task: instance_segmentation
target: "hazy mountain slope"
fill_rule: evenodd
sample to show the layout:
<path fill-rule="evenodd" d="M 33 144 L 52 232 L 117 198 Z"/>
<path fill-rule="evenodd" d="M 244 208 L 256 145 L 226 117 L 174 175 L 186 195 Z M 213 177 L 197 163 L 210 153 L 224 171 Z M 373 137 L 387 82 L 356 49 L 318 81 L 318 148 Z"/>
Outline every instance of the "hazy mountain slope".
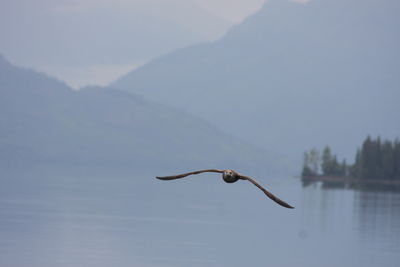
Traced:
<path fill-rule="evenodd" d="M 55 1 L 39 0 L 32 3 L 28 1 L 22 4 L 18 1 L 0 1 L 0 32 L 2 39 L 0 46 L 0 51 L 21 64 L 33 66 L 42 65 L 65 65 L 78 66 L 108 64 L 116 65 L 121 64 L 129 64 L 146 61 L 152 58 L 185 46 L 202 41 L 212 40 L 222 35 L 230 24 L 208 13 L 200 8 L 191 1 L 175 0 L 151 1 L 147 0 L 137 1 L 102 1 L 101 3 L 88 1 Z"/>
<path fill-rule="evenodd" d="M 0 1 L 0 52 L 17 65 L 28 67 L 45 72 L 64 81 L 73 88 L 79 88 L 89 85 L 105 85 L 143 64 L 157 57 L 186 46 L 217 39 L 227 31 L 231 24 L 201 8 L 194 1 L 182 0 L 137 0 L 133 1 L 119 0 L 102 0 L 98 1 L 86 0 L 81 1 L 71 0 L 38 0 L 32 1 L 19 0 L 15 1 Z"/>
<path fill-rule="evenodd" d="M 280 169 L 282 165 L 278 166 L 276 160 L 234 138 L 223 133 L 213 126 L 197 118 L 162 105 L 155 105 L 129 93 L 103 88 L 88 88 L 78 92 L 70 90 L 65 84 L 39 73 L 29 70 L 17 68 L 0 58 L 0 167 L 23 168 L 41 165 L 75 168 L 95 168 L 158 169 L 162 168 L 179 170 L 190 168 L 216 167 L 220 168 L 229 167 L 243 169 L 259 166 L 261 168 L 268 166 L 270 174 Z"/>
<path fill-rule="evenodd" d="M 373 1 L 339 0 L 314 0 L 305 5 L 281 0 L 270 0 L 259 12 L 231 30 L 224 38 L 212 44 L 196 46 L 178 51 L 144 66 L 113 83 L 113 87 L 137 93 L 152 100 L 176 106 L 220 125 L 224 130 L 271 149 L 285 153 L 295 158 L 300 158 L 303 150 L 313 146 L 332 145 L 339 154 L 352 158 L 356 147 L 367 134 L 389 137 L 399 136 L 400 126 L 397 122 L 400 109 L 398 102 L 400 98 L 400 65 L 399 40 L 400 18 L 397 13 L 400 3 L 394 0 Z"/>

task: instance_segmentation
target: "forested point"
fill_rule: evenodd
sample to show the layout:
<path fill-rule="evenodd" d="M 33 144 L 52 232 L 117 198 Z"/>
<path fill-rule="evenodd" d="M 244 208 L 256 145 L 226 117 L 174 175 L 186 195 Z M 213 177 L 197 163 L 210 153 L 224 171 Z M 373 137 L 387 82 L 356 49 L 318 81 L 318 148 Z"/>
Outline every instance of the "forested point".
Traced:
<path fill-rule="evenodd" d="M 328 145 L 323 149 L 322 154 L 318 150 L 314 148 L 304 153 L 302 175 L 302 177 L 331 176 L 329 177 L 344 177 L 360 179 L 400 180 L 400 141 L 397 139 L 393 141 L 386 140 L 382 142 L 379 136 L 374 140 L 369 137 L 367 137 L 364 141 L 361 148 L 357 150 L 355 157 L 354 164 L 347 164 L 345 160 L 339 161 L 336 156 L 332 153 L 331 149 Z"/>

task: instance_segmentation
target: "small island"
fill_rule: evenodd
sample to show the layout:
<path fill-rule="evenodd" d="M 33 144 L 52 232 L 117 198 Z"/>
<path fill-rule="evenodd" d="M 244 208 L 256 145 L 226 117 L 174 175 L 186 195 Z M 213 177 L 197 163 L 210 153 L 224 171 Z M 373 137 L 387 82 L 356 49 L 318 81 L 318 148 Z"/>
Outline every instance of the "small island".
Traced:
<path fill-rule="evenodd" d="M 303 182 L 307 185 L 313 182 L 320 181 L 329 184 L 339 184 L 346 187 L 365 184 L 378 185 L 400 186 L 400 141 L 397 139 L 393 141 L 386 140 L 382 142 L 379 136 L 374 140 L 367 136 L 360 149 L 358 149 L 355 156 L 355 160 L 353 164 L 347 164 L 346 160 L 338 161 L 337 156 L 332 153 L 331 149 L 328 145 L 323 149 L 322 154 L 315 148 L 305 152 L 303 160 L 303 166 L 301 176 Z"/>

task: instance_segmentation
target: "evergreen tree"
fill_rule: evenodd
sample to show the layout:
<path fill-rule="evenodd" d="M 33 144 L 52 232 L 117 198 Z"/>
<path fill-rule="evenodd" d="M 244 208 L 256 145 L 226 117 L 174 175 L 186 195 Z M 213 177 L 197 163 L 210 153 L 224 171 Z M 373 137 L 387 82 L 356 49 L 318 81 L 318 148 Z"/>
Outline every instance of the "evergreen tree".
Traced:
<path fill-rule="evenodd" d="M 375 142 L 373 142 L 374 146 L 374 157 L 375 155 L 374 162 L 375 175 L 374 179 L 384 179 L 384 173 L 382 164 L 383 159 L 382 150 L 382 146 L 381 141 L 379 136 Z"/>
<path fill-rule="evenodd" d="M 393 146 L 394 162 L 394 178 L 400 180 L 400 140 L 398 139 L 396 139 Z"/>
<path fill-rule="evenodd" d="M 336 176 L 341 176 L 340 171 L 341 173 L 340 168 L 340 164 L 339 164 L 336 156 L 337 155 L 333 156 L 332 165 L 331 175 Z"/>
<path fill-rule="evenodd" d="M 331 150 L 329 146 L 326 146 L 323 151 L 322 158 L 322 162 L 321 167 L 323 175 L 331 175 L 332 173 L 332 155 Z"/>
<path fill-rule="evenodd" d="M 357 152 L 356 159 L 354 164 L 352 168 L 352 176 L 359 178 L 372 179 L 394 179 L 400 177 L 397 173 L 399 169 L 397 166 L 400 166 L 400 149 L 400 145 L 397 140 L 393 143 L 389 141 L 386 141 L 382 143 L 379 137 L 375 140 L 371 140 L 371 138 L 367 137 L 363 144 L 361 151 Z M 396 148 L 397 145 L 399 148 Z"/>
<path fill-rule="evenodd" d="M 318 150 L 314 148 L 310 150 L 309 155 L 309 159 L 310 167 L 312 171 L 315 175 L 318 175 L 319 171 L 320 161 L 320 154 Z"/>
<path fill-rule="evenodd" d="M 381 157 L 382 163 L 381 167 L 382 169 L 382 178 L 385 179 L 394 179 L 395 177 L 395 151 L 393 146 L 391 142 L 387 141 L 385 141 L 382 146 L 381 152 L 382 154 L 382 159 Z"/>
<path fill-rule="evenodd" d="M 350 167 L 350 176 L 357 178 L 360 178 L 361 160 L 361 153 L 360 149 L 357 149 L 356 156 L 355 155 L 355 160 L 354 164 Z"/>
<path fill-rule="evenodd" d="M 314 148 L 304 154 L 304 162 L 302 174 L 304 176 L 314 176 L 319 174 L 319 164 L 323 175 L 330 176 L 349 176 L 361 179 L 400 179 L 400 142 L 398 138 L 393 142 L 387 140 L 382 142 L 379 136 L 374 141 L 369 135 L 364 141 L 361 148 L 357 150 L 354 163 L 353 165 L 348 165 L 344 159 L 340 164 L 335 154 L 333 154 L 329 146 L 325 146 L 321 158 L 318 151 Z"/>
<path fill-rule="evenodd" d="M 340 174 L 338 175 L 343 176 L 348 176 L 348 167 L 345 159 L 344 159 L 341 164 L 340 167 Z"/>
<path fill-rule="evenodd" d="M 320 158 L 318 150 L 317 150 L 314 148 L 309 151 L 310 152 L 305 152 L 303 158 L 303 163 L 302 176 L 314 176 L 318 175 L 319 171 L 319 166 Z"/>
<path fill-rule="evenodd" d="M 369 179 L 375 175 L 375 172 L 373 164 L 374 153 L 373 150 L 373 146 L 371 138 L 368 136 L 366 140 L 364 142 L 362 146 L 360 157 L 360 161 L 359 178 Z"/>
<path fill-rule="evenodd" d="M 309 156 L 307 150 L 305 153 L 304 151 L 303 158 L 303 164 L 302 173 L 302 177 L 312 176 L 312 172 L 310 168 L 309 167 Z"/>

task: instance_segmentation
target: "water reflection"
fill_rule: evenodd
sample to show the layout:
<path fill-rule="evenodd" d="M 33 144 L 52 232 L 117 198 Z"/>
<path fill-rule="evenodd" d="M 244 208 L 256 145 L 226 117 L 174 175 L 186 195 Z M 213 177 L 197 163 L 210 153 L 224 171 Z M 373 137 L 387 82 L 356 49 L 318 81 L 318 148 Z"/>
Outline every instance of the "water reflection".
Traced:
<path fill-rule="evenodd" d="M 359 264 L 363 266 L 396 266 L 400 258 L 400 186 L 396 184 L 351 183 L 347 182 L 319 181 L 314 181 L 302 180 L 302 186 L 309 194 L 311 189 L 315 193 L 319 192 L 320 206 L 319 215 L 321 220 L 319 224 L 321 226 L 342 224 L 343 231 L 350 229 L 354 230 L 351 234 L 357 238 L 354 249 L 354 257 L 359 257 Z M 334 221 L 332 217 L 336 209 L 339 202 L 341 211 L 336 211 L 341 221 L 340 223 Z M 328 207 L 326 199 L 333 195 L 337 198 L 330 201 Z M 363 252 L 357 252 L 358 249 Z"/>
<path fill-rule="evenodd" d="M 355 195 L 355 210 L 357 217 L 358 229 L 361 241 L 364 244 L 372 244 L 372 247 L 378 249 L 386 251 L 387 250 L 395 249 L 400 251 L 400 192 L 392 190 L 388 192 L 386 187 L 383 192 L 380 187 L 376 192 L 370 187 L 366 190 L 357 191 Z"/>

